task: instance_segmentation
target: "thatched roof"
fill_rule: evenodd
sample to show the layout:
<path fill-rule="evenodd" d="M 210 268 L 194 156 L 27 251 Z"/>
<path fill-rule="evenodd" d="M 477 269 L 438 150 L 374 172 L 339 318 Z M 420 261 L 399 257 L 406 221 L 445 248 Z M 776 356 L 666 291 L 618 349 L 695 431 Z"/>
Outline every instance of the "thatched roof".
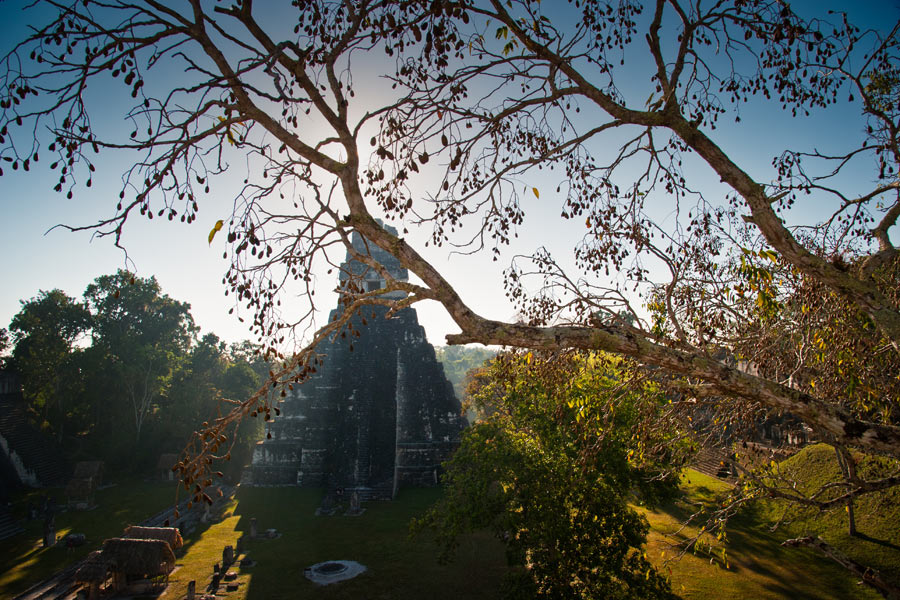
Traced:
<path fill-rule="evenodd" d="M 74 578 L 77 583 L 103 583 L 106 579 L 110 568 L 114 566 L 114 560 L 110 557 L 104 556 L 100 550 L 91 552 L 83 563 L 77 570 Z"/>
<path fill-rule="evenodd" d="M 174 465 L 178 462 L 179 458 L 179 454 L 170 453 L 166 453 L 160 455 L 157 465 L 157 469 L 166 471 L 171 470 Z"/>
<path fill-rule="evenodd" d="M 130 526 L 125 529 L 123 537 L 131 539 L 138 539 L 161 540 L 167 542 L 173 551 L 177 550 L 182 547 L 183 541 L 178 529 L 171 527 L 154 527 Z"/>
<path fill-rule="evenodd" d="M 73 478 L 68 484 L 65 491 L 66 496 L 69 501 L 89 501 L 93 496 L 96 487 L 93 478 Z"/>
<path fill-rule="evenodd" d="M 79 479 L 92 478 L 98 481 L 102 478 L 103 467 L 104 463 L 101 461 L 81 461 L 76 463 L 72 477 L 72 479 Z"/>
<path fill-rule="evenodd" d="M 161 540 L 155 540 L 124 538 L 112 538 L 104 541 L 102 548 L 102 555 L 115 560 L 116 571 L 131 576 L 146 576 L 151 577 L 170 573 L 175 567 L 175 556 L 168 543 Z"/>

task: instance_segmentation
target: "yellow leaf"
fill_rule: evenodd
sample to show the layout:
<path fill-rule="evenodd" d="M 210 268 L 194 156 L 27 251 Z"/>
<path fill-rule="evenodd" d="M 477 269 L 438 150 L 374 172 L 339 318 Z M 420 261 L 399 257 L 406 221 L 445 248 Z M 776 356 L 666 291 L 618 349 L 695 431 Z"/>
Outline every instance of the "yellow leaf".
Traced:
<path fill-rule="evenodd" d="M 217 232 L 221 230 L 223 226 L 223 220 L 219 219 L 215 224 L 211 230 L 208 237 L 208 241 L 210 246 Z"/>
<path fill-rule="evenodd" d="M 538 199 L 539 197 L 539 192 L 538 188 L 534 187 L 532 189 L 534 194 Z"/>

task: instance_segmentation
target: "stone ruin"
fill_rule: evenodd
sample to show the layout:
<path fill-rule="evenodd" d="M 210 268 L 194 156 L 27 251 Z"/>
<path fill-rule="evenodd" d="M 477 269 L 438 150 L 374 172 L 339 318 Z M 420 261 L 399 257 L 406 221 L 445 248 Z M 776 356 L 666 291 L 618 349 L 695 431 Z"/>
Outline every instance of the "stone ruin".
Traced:
<path fill-rule="evenodd" d="M 361 332 L 361 337 L 339 336 L 323 343 L 318 351 L 326 356 L 315 374 L 301 386 L 295 386 L 280 405 L 281 414 L 267 423 L 267 437 L 255 447 L 252 464 L 242 481 L 255 485 L 295 485 L 327 488 L 329 492 L 348 497 L 356 491 L 363 500 L 393 497 L 402 486 L 432 486 L 438 483 L 440 465 L 458 447 L 460 432 L 467 424 L 458 401 L 412 308 L 405 308 L 386 319 L 387 307 L 374 306 L 353 317 L 353 327 Z M 345 287 L 351 279 L 371 292 L 384 286 L 379 273 L 348 256 L 340 272 L 340 286 Z M 352 244 L 358 252 L 372 256 L 398 280 L 407 281 L 407 271 L 390 255 L 353 233 Z M 330 317 L 342 310 L 339 304 Z"/>
<path fill-rule="evenodd" d="M 367 570 L 365 566 L 355 561 L 340 560 L 338 561 L 329 561 L 318 563 L 309 567 L 304 570 L 305 577 L 317 585 L 323 586 L 353 578 Z"/>

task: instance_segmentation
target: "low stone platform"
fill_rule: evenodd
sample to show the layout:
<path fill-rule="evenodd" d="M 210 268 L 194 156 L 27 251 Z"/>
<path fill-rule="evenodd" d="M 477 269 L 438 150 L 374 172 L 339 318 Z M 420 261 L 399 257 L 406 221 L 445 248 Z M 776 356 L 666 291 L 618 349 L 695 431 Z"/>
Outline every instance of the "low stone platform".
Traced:
<path fill-rule="evenodd" d="M 319 585 L 327 585 L 350 579 L 355 577 L 367 570 L 365 566 L 355 561 L 339 560 L 318 563 L 310 567 L 306 568 L 304 574 L 307 579 Z"/>

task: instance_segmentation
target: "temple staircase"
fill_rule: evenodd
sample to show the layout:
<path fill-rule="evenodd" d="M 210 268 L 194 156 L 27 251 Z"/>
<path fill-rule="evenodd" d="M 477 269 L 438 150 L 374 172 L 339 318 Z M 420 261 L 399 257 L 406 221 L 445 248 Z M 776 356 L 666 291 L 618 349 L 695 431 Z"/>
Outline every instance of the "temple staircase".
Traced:
<path fill-rule="evenodd" d="M 371 399 L 368 395 L 357 402 L 357 435 L 356 482 L 363 482 L 369 479 L 371 466 L 370 453 L 370 430 L 369 425 L 371 410 Z M 362 499 L 362 491 L 360 490 L 361 501 Z"/>
<path fill-rule="evenodd" d="M 67 468 L 56 448 L 45 436 L 28 422 L 26 411 L 22 401 L 11 398 L 9 394 L 0 399 L 0 433 L 6 441 L 10 451 L 15 453 L 26 468 L 35 474 L 41 486 L 46 487 L 64 485 L 67 477 Z"/>
<path fill-rule="evenodd" d="M 9 510 L 6 506 L 0 505 L 0 541 L 14 536 L 24 531 L 20 524 L 15 520 Z"/>
<path fill-rule="evenodd" d="M 767 464 L 772 461 L 781 462 L 796 453 L 797 447 L 777 448 L 754 442 L 745 442 L 735 446 L 734 451 L 724 447 L 704 448 L 699 451 L 690 466 L 696 470 L 707 475 L 733 483 L 737 480 L 739 470 L 734 464 L 734 456 L 743 469 L 751 470 Z"/>
<path fill-rule="evenodd" d="M 698 452 L 690 466 L 694 469 L 706 475 L 727 481 L 733 481 L 736 477 L 737 471 L 731 466 L 731 462 L 729 458 L 729 451 L 725 448 L 703 448 Z"/>
<path fill-rule="evenodd" d="M 359 495 L 361 503 L 375 500 L 387 500 L 391 499 L 393 491 L 393 486 L 391 481 L 364 488 L 358 488 Z"/>

